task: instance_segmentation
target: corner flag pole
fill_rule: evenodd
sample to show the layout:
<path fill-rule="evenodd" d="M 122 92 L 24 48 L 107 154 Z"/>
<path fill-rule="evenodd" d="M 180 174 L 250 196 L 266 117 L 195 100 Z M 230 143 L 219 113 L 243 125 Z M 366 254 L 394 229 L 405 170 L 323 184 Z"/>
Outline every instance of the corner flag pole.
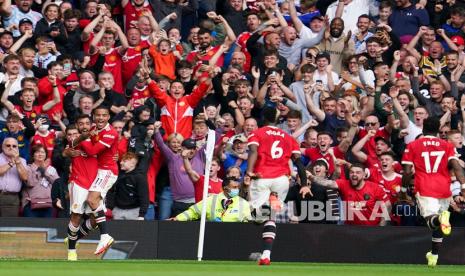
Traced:
<path fill-rule="evenodd" d="M 208 133 L 208 136 L 206 150 L 206 163 L 204 175 L 203 191 L 202 202 L 202 210 L 201 214 L 200 227 L 198 245 L 198 251 L 197 253 L 198 261 L 202 261 L 203 254 L 204 240 L 205 229 L 206 215 L 206 199 L 208 194 L 208 190 L 210 173 L 210 169 L 213 156 L 214 149 L 215 143 L 215 131 L 210 129 Z"/>

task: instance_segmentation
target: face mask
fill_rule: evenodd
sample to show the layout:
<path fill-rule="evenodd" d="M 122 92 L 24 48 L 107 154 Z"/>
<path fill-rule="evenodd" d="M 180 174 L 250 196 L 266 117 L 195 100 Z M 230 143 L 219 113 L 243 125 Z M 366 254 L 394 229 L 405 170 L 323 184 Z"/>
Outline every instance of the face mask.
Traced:
<path fill-rule="evenodd" d="M 231 198 L 235 197 L 239 195 L 239 189 L 237 188 L 233 189 L 230 189 L 229 193 L 228 194 L 229 197 Z"/>
<path fill-rule="evenodd" d="M 42 125 L 39 127 L 39 131 L 45 132 L 46 131 L 49 129 L 49 125 Z"/>

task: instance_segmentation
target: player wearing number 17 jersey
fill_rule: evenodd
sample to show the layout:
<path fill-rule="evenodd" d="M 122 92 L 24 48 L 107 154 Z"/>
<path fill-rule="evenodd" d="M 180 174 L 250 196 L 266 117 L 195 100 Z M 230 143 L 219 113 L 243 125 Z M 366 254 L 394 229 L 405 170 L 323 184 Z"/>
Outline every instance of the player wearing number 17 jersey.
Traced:
<path fill-rule="evenodd" d="M 459 164 L 454 146 L 447 141 L 437 138 L 437 132 L 439 128 L 439 119 L 429 117 L 425 120 L 423 126 L 423 137 L 408 144 L 403 157 L 402 163 L 404 167 L 404 173 L 403 182 L 404 186 L 409 185 L 413 176 L 413 167 L 415 172 L 414 177 L 414 184 L 416 193 L 416 197 L 421 214 L 425 219 L 429 228 L 432 230 L 432 250 L 426 254 L 428 265 L 432 267 L 437 264 L 439 248 L 442 242 L 443 236 L 448 236 L 451 232 L 451 226 L 449 222 L 450 213 L 447 211 L 451 200 L 451 190 L 450 192 L 451 178 L 448 168 L 452 168 L 457 178 L 462 184 L 462 192 L 464 195 L 465 182 L 465 178 L 462 170 Z"/>
<path fill-rule="evenodd" d="M 258 265 L 269 265 L 272 245 L 276 235 L 276 225 L 273 216 L 259 219 L 259 215 L 263 215 L 261 211 L 271 207 L 272 211 L 276 211 L 277 201 L 284 201 L 289 188 L 289 181 L 290 171 L 289 160 L 292 159 L 297 167 L 302 187 L 300 193 L 304 196 L 310 192 L 307 182 L 305 169 L 300 159 L 300 151 L 299 146 L 295 139 L 280 129 L 274 126 L 279 115 L 279 110 L 271 108 L 264 108 L 263 113 L 265 122 L 265 126 L 252 132 L 248 138 L 249 154 L 247 172 L 244 181 L 246 184 L 250 184 L 250 204 L 255 211 L 257 221 L 265 221 L 262 235 L 263 243 L 263 252 Z"/>

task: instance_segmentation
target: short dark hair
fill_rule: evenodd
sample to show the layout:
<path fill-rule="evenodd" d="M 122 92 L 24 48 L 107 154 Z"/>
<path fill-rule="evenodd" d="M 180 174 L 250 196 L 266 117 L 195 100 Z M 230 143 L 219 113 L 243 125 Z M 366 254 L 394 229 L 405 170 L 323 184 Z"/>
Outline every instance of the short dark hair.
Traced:
<path fill-rule="evenodd" d="M 67 9 L 69 10 L 65 10 L 65 13 L 64 11 L 63 16 L 64 20 L 72 19 L 75 18 L 79 20 L 80 18 L 81 20 L 81 12 L 79 10 L 75 9 Z"/>
<path fill-rule="evenodd" d="M 302 112 L 298 110 L 293 110 L 291 109 L 287 114 L 286 118 L 289 119 L 298 119 L 302 120 Z"/>
<path fill-rule="evenodd" d="M 380 45 L 381 45 L 381 44 L 380 40 L 376 37 L 372 36 L 373 37 L 369 37 L 366 41 L 366 44 L 372 43 L 376 43 Z"/>
<path fill-rule="evenodd" d="M 77 122 L 84 119 L 89 119 L 92 123 L 92 120 L 90 116 L 86 114 L 82 114 L 78 115 L 75 121 Z"/>
<path fill-rule="evenodd" d="M 35 145 L 31 147 L 31 156 L 33 157 L 35 153 L 36 152 L 41 149 L 42 149 L 45 151 L 45 155 L 46 159 L 48 156 L 48 152 L 44 145 L 42 144 L 35 144 Z"/>
<path fill-rule="evenodd" d="M 265 122 L 275 124 L 277 120 L 278 110 L 277 108 L 267 107 L 266 106 L 263 110 L 263 117 L 265 121 Z"/>
<path fill-rule="evenodd" d="M 436 136 L 438 132 L 440 125 L 439 119 L 433 116 L 430 116 L 424 120 L 423 125 L 423 134 L 426 135 L 431 135 Z"/>
<path fill-rule="evenodd" d="M 370 18 L 368 14 L 363 14 L 359 16 L 358 19 L 358 20 L 362 18 L 366 18 L 366 19 L 370 20 Z"/>
<path fill-rule="evenodd" d="M 207 33 L 211 35 L 211 31 L 205 28 L 200 28 L 197 35 L 199 36 L 204 34 L 208 34 Z"/>
<path fill-rule="evenodd" d="M 350 169 L 354 167 L 356 167 L 361 168 L 364 172 L 366 168 L 367 167 L 363 164 L 358 162 L 354 163 L 352 163 L 350 167 Z"/>
<path fill-rule="evenodd" d="M 313 65 L 308 63 L 306 64 L 305 64 L 301 67 L 300 71 L 302 74 L 305 73 L 310 72 L 308 73 L 313 73 L 316 69 L 317 68 Z"/>

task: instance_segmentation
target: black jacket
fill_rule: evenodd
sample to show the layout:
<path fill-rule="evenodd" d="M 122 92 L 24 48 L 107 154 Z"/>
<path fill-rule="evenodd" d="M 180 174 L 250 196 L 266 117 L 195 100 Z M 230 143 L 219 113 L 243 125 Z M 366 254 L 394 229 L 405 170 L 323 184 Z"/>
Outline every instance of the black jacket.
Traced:
<path fill-rule="evenodd" d="M 136 169 L 128 173 L 120 171 L 117 181 L 107 194 L 106 203 L 107 208 L 112 209 L 115 207 L 122 209 L 131 209 L 140 207 L 139 213 L 139 217 L 144 217 L 147 211 L 149 202 L 148 193 L 148 188 L 146 176 L 142 170 Z"/>

